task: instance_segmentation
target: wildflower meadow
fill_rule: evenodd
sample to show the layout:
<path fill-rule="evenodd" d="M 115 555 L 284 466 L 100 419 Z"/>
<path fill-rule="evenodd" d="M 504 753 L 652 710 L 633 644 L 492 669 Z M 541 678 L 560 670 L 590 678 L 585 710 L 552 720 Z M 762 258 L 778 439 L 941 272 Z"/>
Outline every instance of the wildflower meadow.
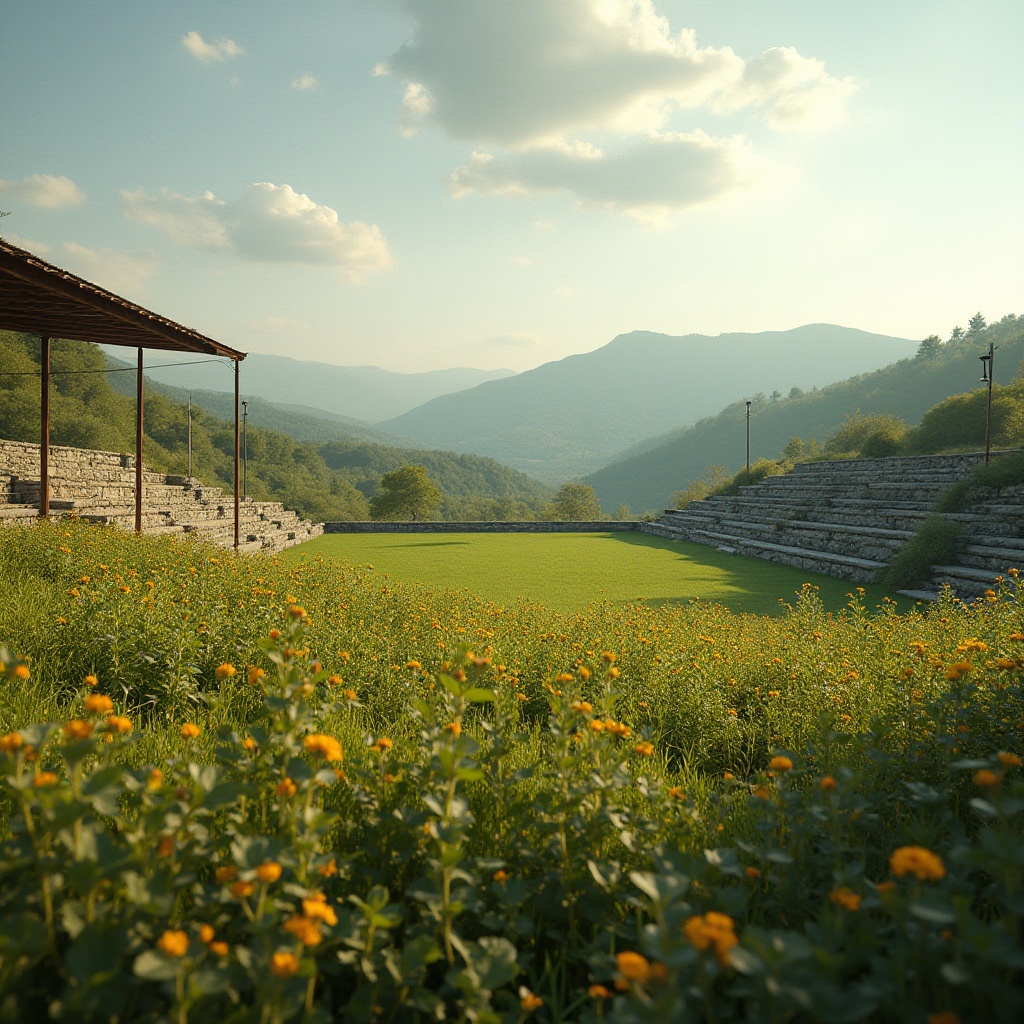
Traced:
<path fill-rule="evenodd" d="M 229 555 L 218 549 L 60 521 L 0 532 L 0 1020 L 139 1022 L 642 1022 L 1015 1022 L 1024 1017 L 1024 775 L 1024 582 L 1011 570 L 989 596 L 968 606 L 946 595 L 934 606 L 867 605 L 855 589 L 844 611 L 826 613 L 812 586 L 802 587 L 779 617 L 734 614 L 720 605 L 662 606 L 595 604 L 573 613 L 396 583 L 368 566 Z"/>

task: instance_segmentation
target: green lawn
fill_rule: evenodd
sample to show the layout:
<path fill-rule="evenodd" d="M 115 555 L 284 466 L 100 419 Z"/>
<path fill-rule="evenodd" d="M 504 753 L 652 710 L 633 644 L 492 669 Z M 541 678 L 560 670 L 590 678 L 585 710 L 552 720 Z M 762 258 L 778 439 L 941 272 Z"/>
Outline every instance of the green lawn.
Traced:
<path fill-rule="evenodd" d="M 780 599 L 790 601 L 805 581 L 815 584 L 827 609 L 844 607 L 855 584 L 751 558 L 726 554 L 705 546 L 632 533 L 542 534 L 340 534 L 326 535 L 288 550 L 281 557 L 295 560 L 320 554 L 353 564 L 367 564 L 404 582 L 420 582 L 434 589 L 467 589 L 498 602 L 510 603 L 519 598 L 541 603 L 557 611 L 580 610 L 595 602 L 686 603 L 696 599 L 724 604 L 734 611 L 773 614 L 781 610 Z M 864 599 L 870 608 L 881 602 L 886 590 L 869 586 Z M 910 607 L 910 599 L 900 598 L 900 606 Z"/>

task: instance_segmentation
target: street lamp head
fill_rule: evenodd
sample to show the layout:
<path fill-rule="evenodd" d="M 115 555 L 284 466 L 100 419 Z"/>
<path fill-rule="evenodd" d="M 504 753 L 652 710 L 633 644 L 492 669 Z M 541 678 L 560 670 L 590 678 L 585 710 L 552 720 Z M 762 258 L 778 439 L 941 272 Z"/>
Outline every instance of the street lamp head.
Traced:
<path fill-rule="evenodd" d="M 990 380 L 990 372 L 989 374 L 991 355 L 989 354 L 978 356 L 983 365 L 983 374 L 979 381 L 983 383 L 988 383 Z"/>

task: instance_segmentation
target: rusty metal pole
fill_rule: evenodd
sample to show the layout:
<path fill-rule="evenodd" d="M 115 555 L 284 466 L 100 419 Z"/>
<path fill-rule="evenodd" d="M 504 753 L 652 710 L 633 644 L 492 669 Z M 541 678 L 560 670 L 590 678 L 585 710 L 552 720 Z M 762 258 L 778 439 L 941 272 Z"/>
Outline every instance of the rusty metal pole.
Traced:
<path fill-rule="evenodd" d="M 44 518 L 49 517 L 49 457 L 50 435 L 50 338 L 42 335 L 41 340 L 41 427 L 40 450 L 40 490 L 39 517 Z"/>
<path fill-rule="evenodd" d="M 239 360 L 235 359 L 234 363 L 235 377 L 235 422 L 234 451 L 234 551 L 238 552 L 240 531 L 240 432 L 239 411 L 240 399 Z"/>
<path fill-rule="evenodd" d="M 136 424 L 136 454 L 135 477 L 135 533 L 142 533 L 143 458 L 143 426 L 144 404 L 143 359 L 143 349 L 139 347 L 138 352 L 137 381 Z"/>

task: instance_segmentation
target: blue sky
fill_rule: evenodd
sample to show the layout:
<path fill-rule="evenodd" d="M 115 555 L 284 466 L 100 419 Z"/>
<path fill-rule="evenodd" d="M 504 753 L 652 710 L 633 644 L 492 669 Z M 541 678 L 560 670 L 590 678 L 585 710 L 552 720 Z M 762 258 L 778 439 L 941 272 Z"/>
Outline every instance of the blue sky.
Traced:
<path fill-rule="evenodd" d="M 5 238 L 241 350 L 410 371 L 461 365 L 522 369 L 596 347 L 631 329 L 712 334 L 829 322 L 912 338 L 949 331 L 979 309 L 991 320 L 1023 311 L 1024 9 L 1019 1 L 657 0 L 338 0 L 331 2 L 8 0 L 0 8 L 0 207 Z"/>

